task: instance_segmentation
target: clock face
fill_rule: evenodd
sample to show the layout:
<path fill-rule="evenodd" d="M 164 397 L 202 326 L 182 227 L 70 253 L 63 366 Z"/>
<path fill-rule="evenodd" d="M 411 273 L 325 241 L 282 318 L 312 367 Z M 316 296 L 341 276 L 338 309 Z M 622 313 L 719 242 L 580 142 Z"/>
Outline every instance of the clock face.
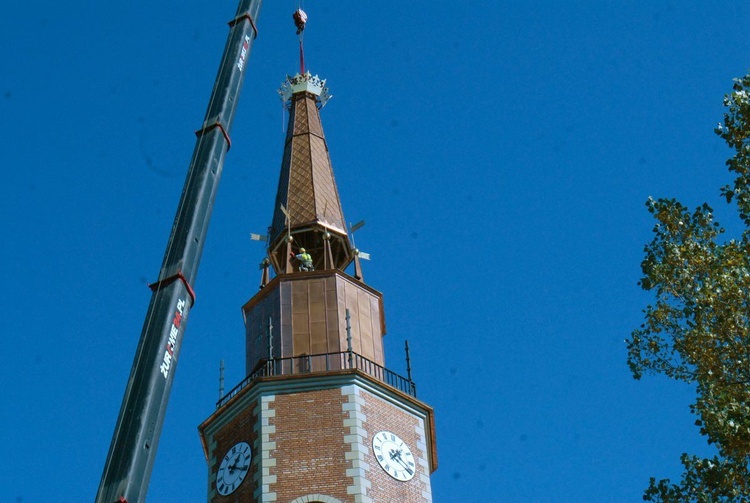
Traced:
<path fill-rule="evenodd" d="M 393 433 L 388 431 L 380 431 L 373 438 L 372 444 L 373 452 L 381 467 L 392 477 L 400 481 L 407 481 L 413 478 L 416 471 L 415 460 L 409 447 L 403 440 Z"/>
<path fill-rule="evenodd" d="M 252 452 L 248 443 L 244 442 L 239 442 L 229 449 L 222 460 L 217 473 L 216 486 L 217 490 L 220 495 L 228 495 L 235 491 L 240 485 L 247 475 L 252 457 Z"/>

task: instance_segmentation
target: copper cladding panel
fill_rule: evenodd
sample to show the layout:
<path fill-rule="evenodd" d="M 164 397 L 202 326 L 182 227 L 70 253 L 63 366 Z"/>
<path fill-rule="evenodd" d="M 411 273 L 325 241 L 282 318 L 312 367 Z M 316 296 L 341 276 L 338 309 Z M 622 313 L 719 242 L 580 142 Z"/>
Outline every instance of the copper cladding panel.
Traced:
<path fill-rule="evenodd" d="M 251 310 L 243 310 L 246 333 L 246 372 L 250 372 L 258 361 L 268 356 L 268 319 L 271 318 L 274 332 L 278 331 L 282 322 L 281 318 L 280 289 L 274 288 L 267 291 L 261 291 L 262 297 Z"/>
<path fill-rule="evenodd" d="M 322 222 L 345 231 L 345 222 L 317 107 L 314 98 L 310 95 L 299 94 L 294 96 L 278 189 L 271 232 L 271 241 L 274 242 L 283 235 L 285 228 L 285 217 L 279 207 L 283 203 L 288 209 L 291 219 L 291 227 L 304 226 L 314 222 Z"/>
<path fill-rule="evenodd" d="M 268 355 L 268 341 L 263 320 L 271 315 L 274 323 L 273 342 L 274 356 L 278 358 L 315 354 L 343 352 L 347 350 L 346 310 L 349 309 L 353 351 L 379 364 L 384 365 L 382 339 L 384 332 L 381 294 L 340 272 L 298 273 L 278 277 L 255 297 L 263 297 L 259 300 L 251 299 L 244 309 L 246 324 L 247 358 L 247 371 L 252 370 L 260 359 Z"/>
<path fill-rule="evenodd" d="M 316 200 L 317 219 L 342 230 L 346 229 L 340 201 L 326 143 L 324 137 L 310 136 L 310 144 L 313 173 L 314 192 Z"/>
<path fill-rule="evenodd" d="M 293 135 L 311 134 L 319 136 L 324 136 L 319 113 L 316 103 L 316 98 L 308 94 L 299 94 L 294 97 L 295 116 L 294 114 L 293 124 L 290 123 Z"/>
<path fill-rule="evenodd" d="M 311 168 L 313 162 L 310 150 L 311 137 L 306 135 L 295 138 L 293 142 L 294 147 L 292 151 L 288 191 L 288 203 L 287 207 L 291 220 L 292 227 L 315 220 L 316 215 L 315 198 L 313 187 L 313 172 Z"/>

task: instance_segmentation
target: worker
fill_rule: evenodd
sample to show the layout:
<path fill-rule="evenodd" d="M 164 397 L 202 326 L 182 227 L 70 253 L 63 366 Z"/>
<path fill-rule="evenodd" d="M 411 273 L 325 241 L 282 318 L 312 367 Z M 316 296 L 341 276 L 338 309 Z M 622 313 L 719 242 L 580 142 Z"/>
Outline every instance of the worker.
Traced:
<path fill-rule="evenodd" d="M 299 266 L 300 271 L 314 271 L 314 269 L 311 255 L 306 252 L 305 248 L 300 248 L 300 252 L 294 257 L 300 262 L 300 268 Z"/>

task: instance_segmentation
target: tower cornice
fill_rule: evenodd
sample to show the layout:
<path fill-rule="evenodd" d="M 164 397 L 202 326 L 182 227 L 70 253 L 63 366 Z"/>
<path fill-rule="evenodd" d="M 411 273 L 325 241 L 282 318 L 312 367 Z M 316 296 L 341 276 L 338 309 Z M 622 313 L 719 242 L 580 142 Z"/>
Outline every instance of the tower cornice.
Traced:
<path fill-rule="evenodd" d="M 368 285 L 359 281 L 355 278 L 340 270 L 318 270 L 320 271 L 302 272 L 295 272 L 277 275 L 272 279 L 255 295 L 242 306 L 242 311 L 248 311 L 272 292 L 277 287 L 278 283 L 284 281 L 307 280 L 317 278 L 324 278 L 334 275 L 352 283 L 378 297 L 382 297 L 382 293 Z M 384 318 L 381 321 L 383 328 L 383 335 L 385 335 L 385 323 Z"/>

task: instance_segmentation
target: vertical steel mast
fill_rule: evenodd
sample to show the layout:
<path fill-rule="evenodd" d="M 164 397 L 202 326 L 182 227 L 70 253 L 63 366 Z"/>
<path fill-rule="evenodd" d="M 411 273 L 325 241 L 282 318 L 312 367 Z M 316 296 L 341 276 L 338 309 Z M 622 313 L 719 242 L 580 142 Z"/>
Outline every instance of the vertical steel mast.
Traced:
<path fill-rule="evenodd" d="M 253 42 L 257 34 L 256 24 L 262 0 L 240 0 L 235 18 L 229 23 L 230 31 L 202 127 L 196 132 L 197 140 L 158 279 L 151 287 L 153 292 L 110 447 L 96 499 L 96 503 L 143 502 L 146 496 L 188 314 L 195 300 L 193 288 L 225 156 L 230 146 L 229 135 Z"/>

